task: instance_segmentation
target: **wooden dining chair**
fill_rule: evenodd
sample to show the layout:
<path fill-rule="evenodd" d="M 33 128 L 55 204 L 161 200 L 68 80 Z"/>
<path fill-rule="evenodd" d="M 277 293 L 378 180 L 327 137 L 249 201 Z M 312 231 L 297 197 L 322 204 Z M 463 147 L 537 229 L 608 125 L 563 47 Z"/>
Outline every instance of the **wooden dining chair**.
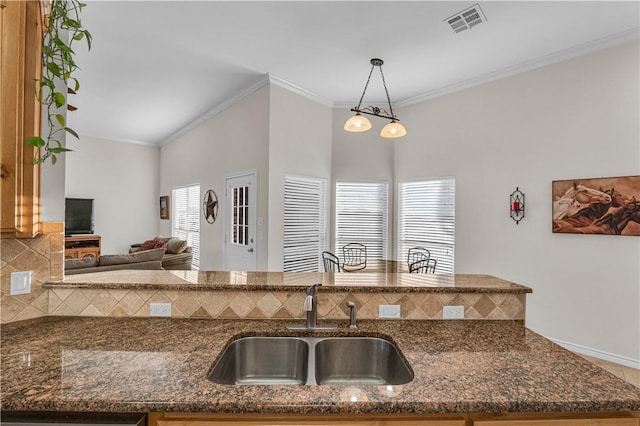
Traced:
<path fill-rule="evenodd" d="M 367 251 L 366 246 L 360 243 L 350 243 L 345 245 L 342 249 L 343 253 L 343 260 L 342 269 L 346 272 L 350 272 L 360 270 L 366 268 L 367 258 Z"/>
<path fill-rule="evenodd" d="M 337 256 L 332 253 L 328 251 L 322 251 L 322 255 L 324 267 L 324 272 L 341 272 L 339 260 Z"/>
<path fill-rule="evenodd" d="M 407 266 L 410 270 L 412 264 L 419 261 L 426 260 L 430 259 L 431 255 L 430 256 L 430 251 L 425 248 L 421 247 L 413 247 L 409 248 L 407 258 Z"/>

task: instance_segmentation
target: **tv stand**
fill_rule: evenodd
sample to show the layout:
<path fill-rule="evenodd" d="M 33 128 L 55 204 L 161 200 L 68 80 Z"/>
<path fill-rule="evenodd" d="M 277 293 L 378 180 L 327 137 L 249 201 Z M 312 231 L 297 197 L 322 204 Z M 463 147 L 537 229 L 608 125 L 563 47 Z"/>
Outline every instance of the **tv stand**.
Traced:
<path fill-rule="evenodd" d="M 77 235 L 65 236 L 65 246 L 64 255 L 65 259 L 79 259 L 89 257 L 93 257 L 97 259 L 100 257 L 101 247 L 101 236 L 92 234 L 90 235 Z"/>

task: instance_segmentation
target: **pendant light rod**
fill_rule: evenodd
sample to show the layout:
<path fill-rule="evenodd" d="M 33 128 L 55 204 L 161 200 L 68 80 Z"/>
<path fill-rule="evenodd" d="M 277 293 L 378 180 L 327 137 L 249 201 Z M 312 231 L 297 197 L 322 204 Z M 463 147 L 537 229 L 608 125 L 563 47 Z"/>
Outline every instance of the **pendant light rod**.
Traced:
<path fill-rule="evenodd" d="M 382 68 L 384 61 L 378 58 L 374 58 L 370 60 L 372 66 L 362 94 L 357 107 L 351 109 L 352 112 L 361 113 L 379 117 L 389 119 L 395 121 L 400 121 L 393 113 L 392 107 Z M 361 106 L 373 72 L 375 67 L 379 67 L 383 85 L 388 103 L 389 111 L 387 111 L 378 107 L 370 106 L 363 108 Z"/>

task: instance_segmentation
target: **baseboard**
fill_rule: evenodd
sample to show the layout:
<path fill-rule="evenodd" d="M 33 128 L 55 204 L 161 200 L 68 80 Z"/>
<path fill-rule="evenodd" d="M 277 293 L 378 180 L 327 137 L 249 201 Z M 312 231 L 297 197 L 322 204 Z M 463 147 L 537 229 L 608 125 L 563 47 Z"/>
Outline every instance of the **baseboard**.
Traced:
<path fill-rule="evenodd" d="M 640 370 L 640 360 L 630 358 L 594 349 L 580 345 L 549 338 L 553 342 L 571 351 L 603 360 Z"/>

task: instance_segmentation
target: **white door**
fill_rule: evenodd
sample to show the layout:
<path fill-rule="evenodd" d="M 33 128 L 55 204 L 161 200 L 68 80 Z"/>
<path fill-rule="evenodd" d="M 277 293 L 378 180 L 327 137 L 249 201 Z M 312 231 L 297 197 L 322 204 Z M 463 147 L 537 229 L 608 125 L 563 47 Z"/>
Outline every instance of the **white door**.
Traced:
<path fill-rule="evenodd" d="M 226 183 L 225 240 L 224 262 L 225 270 L 234 271 L 255 271 L 257 266 L 256 245 L 255 241 L 256 237 L 257 182 L 256 171 L 225 177 Z"/>

